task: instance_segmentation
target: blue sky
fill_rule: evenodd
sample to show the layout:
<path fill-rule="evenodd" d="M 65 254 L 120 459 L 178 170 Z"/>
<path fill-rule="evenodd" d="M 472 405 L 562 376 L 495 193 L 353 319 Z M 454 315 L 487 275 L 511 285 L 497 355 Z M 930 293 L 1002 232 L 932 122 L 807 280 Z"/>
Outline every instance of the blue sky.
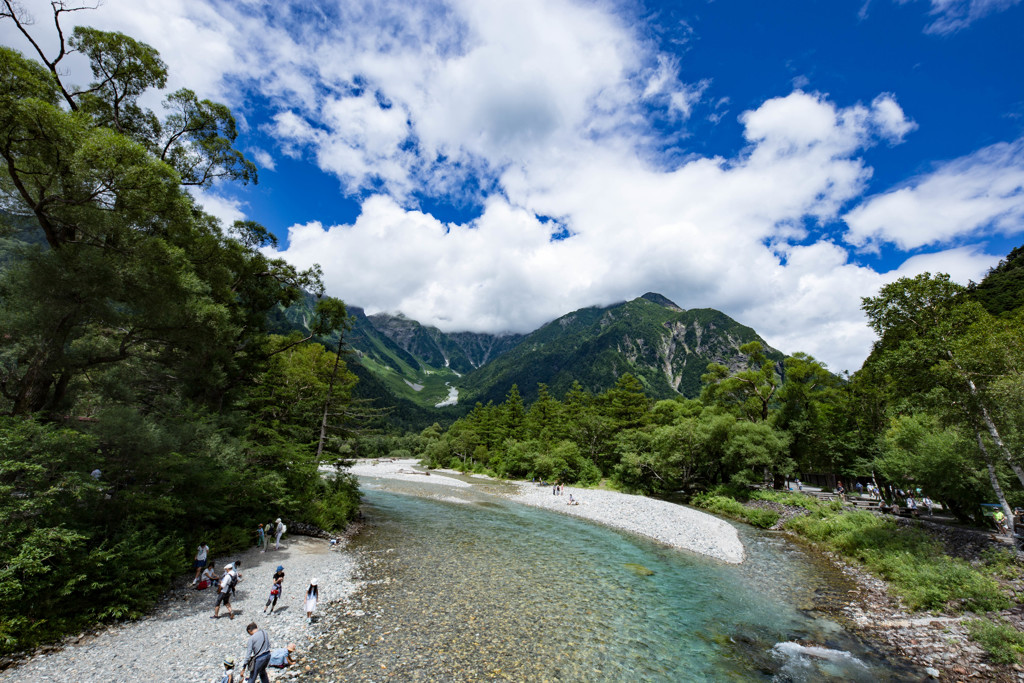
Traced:
<path fill-rule="evenodd" d="M 231 106 L 243 125 L 238 145 L 262 167 L 256 187 L 214 186 L 200 197 L 207 209 L 226 220 L 245 217 L 262 222 L 281 238 L 280 256 L 300 265 L 322 264 L 329 293 L 368 310 L 398 311 L 446 330 L 526 331 L 576 308 L 660 292 L 686 308 L 715 307 L 753 328 L 783 352 L 806 351 L 838 371 L 858 369 L 873 341 L 858 306 L 885 282 L 927 270 L 977 280 L 1024 237 L 1024 3 L 1019 0 L 844 0 L 637 2 L 573 2 L 569 0 L 334 1 L 307 3 L 201 0 L 107 0 L 98 11 L 72 15 L 75 21 L 128 33 L 158 48 L 171 70 L 170 89 L 185 85 Z M 1 27 L 0 41 L 23 48 L 8 26 Z M 48 3 L 32 0 L 25 7 L 45 19 Z"/>

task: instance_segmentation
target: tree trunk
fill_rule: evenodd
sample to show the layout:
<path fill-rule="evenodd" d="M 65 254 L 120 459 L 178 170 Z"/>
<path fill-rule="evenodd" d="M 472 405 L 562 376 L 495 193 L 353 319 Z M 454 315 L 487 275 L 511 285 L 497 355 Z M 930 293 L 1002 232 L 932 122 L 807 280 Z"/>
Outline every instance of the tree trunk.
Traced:
<path fill-rule="evenodd" d="M 976 434 L 979 447 L 983 455 L 989 473 L 991 484 L 1004 513 L 1011 540 L 1014 544 L 1016 543 L 1015 526 L 1012 510 L 1006 500 L 1002 489 L 997 477 L 995 469 L 983 440 L 979 430 Z"/>
<path fill-rule="evenodd" d="M 325 398 L 324 406 L 316 455 L 316 463 L 318 468 L 320 465 L 326 437 L 327 424 L 330 406 L 333 393 L 333 389 L 340 361 L 342 343 L 342 339 L 339 337 L 335 361 L 329 382 L 327 394 Z"/>

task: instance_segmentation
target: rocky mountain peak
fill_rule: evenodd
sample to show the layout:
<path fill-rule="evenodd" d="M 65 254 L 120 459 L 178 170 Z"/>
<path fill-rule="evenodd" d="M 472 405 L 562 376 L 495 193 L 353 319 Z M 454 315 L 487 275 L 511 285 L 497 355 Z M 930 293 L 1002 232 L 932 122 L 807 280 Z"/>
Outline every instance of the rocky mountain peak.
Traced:
<path fill-rule="evenodd" d="M 641 298 L 674 311 L 681 312 L 685 312 L 685 310 L 663 295 L 652 292 L 648 292 L 641 296 Z"/>

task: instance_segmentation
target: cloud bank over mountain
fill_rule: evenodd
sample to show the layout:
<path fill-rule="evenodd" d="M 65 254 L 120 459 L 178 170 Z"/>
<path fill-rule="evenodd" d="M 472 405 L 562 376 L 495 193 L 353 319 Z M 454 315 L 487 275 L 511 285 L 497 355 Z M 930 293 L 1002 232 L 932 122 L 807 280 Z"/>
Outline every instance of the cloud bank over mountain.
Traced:
<path fill-rule="evenodd" d="M 526 332 L 570 310 L 658 291 L 684 307 L 713 307 L 756 329 L 777 349 L 809 352 L 837 370 L 857 370 L 873 341 L 859 308 L 861 299 L 898 276 L 939 269 L 962 281 L 980 278 L 1003 254 L 986 240 L 1024 233 L 1024 137 L 992 141 L 958 156 L 920 164 L 914 174 L 880 188 L 873 162 L 921 134 L 920 111 L 905 110 L 902 94 L 883 85 L 851 93 L 816 89 L 814 76 L 794 76 L 785 92 L 746 101 L 716 89 L 720 74 L 688 72 L 688 56 L 703 34 L 684 22 L 658 24 L 661 7 L 545 0 L 429 0 L 395 4 L 355 0 L 308 4 L 168 0 L 111 0 L 93 15 L 73 19 L 137 36 L 158 48 L 177 79 L 235 107 L 252 141 L 246 145 L 271 181 L 276 202 L 291 202 L 288 189 L 304 182 L 287 170 L 303 167 L 335 178 L 338 197 L 357 207 L 343 220 L 295 220 L 284 227 L 279 255 L 300 266 L 321 263 L 329 293 L 373 311 L 400 311 L 446 330 Z M 951 42 L 993 13 L 1016 11 L 1017 0 L 933 0 L 919 4 L 916 32 Z M 247 197 L 216 188 L 200 200 L 223 219 L 260 218 Z M 692 131 L 720 124 L 721 147 L 703 146 Z M 850 25 L 872 22 L 881 5 L 865 5 L 847 16 Z M 883 3 L 886 11 L 908 11 L 903 2 Z"/>

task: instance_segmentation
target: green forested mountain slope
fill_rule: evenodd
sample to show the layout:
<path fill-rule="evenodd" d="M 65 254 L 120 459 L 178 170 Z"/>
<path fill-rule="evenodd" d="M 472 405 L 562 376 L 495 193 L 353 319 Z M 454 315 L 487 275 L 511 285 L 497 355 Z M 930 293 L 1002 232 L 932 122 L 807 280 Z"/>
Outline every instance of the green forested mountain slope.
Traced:
<path fill-rule="evenodd" d="M 354 354 L 348 359 L 354 373 L 362 379 L 355 391 L 357 396 L 374 399 L 377 407 L 389 409 L 396 415 L 407 416 L 391 422 L 397 426 L 432 422 L 419 411 L 423 409 L 433 409 L 436 404 L 445 400 L 449 394 L 448 384 L 458 379 L 458 373 L 442 364 L 435 366 L 429 360 L 412 354 L 381 333 L 359 306 L 347 306 L 351 326 L 344 334 L 345 346 Z M 271 313 L 270 329 L 280 333 L 295 329 L 308 333 L 316 302 L 314 295 L 308 294 L 305 298 L 286 309 L 280 307 Z M 336 348 L 339 336 L 336 332 L 331 338 L 322 341 L 331 348 Z"/>
<path fill-rule="evenodd" d="M 484 365 L 517 345 L 524 335 L 514 334 L 497 335 L 484 333 L 464 332 L 446 333 L 433 326 L 427 326 L 400 314 L 377 313 L 368 318 L 377 330 L 404 350 L 423 360 L 429 365 L 435 367 L 448 367 L 461 374 L 466 374 Z"/>
<path fill-rule="evenodd" d="M 1021 308 L 1024 304 L 1024 245 L 1014 249 L 995 267 L 991 269 L 982 282 L 970 288 L 971 294 L 991 315 L 998 315 Z"/>
<path fill-rule="evenodd" d="M 344 340 L 355 353 L 350 364 L 363 366 L 364 387 L 356 392 L 370 391 L 377 404 L 408 416 L 399 422 L 412 424 L 428 418 L 448 395 L 449 386 L 458 387 L 460 412 L 477 401 L 502 401 L 512 384 L 517 384 L 527 403 L 536 395 L 538 382 L 547 384 L 554 395 L 561 395 L 576 381 L 595 393 L 612 387 L 620 376 L 628 372 L 639 378 L 649 396 L 662 398 L 680 395 L 694 397 L 700 393 L 702 376 L 710 362 L 719 363 L 733 369 L 744 367 L 746 360 L 738 348 L 749 341 L 761 341 L 772 360 L 781 361 L 783 354 L 771 348 L 750 328 L 713 309 L 684 310 L 660 294 L 649 293 L 637 299 L 607 307 L 589 307 L 569 313 L 525 336 L 513 335 L 502 336 L 472 333 L 445 333 L 401 315 L 377 314 L 366 316 L 361 308 L 349 306 L 353 323 Z M 306 329 L 316 301 L 311 296 L 287 310 L 276 311 L 277 326 Z M 377 381 L 371 392 L 368 377 Z"/>
<path fill-rule="evenodd" d="M 631 373 L 640 379 L 651 397 L 698 396 L 701 387 L 700 378 L 709 363 L 716 362 L 731 368 L 743 367 L 745 359 L 738 351 L 742 344 L 756 340 L 763 344 L 772 360 L 782 361 L 782 354 L 772 349 L 751 329 L 712 309 L 683 310 L 661 295 L 650 293 L 631 301 L 604 308 L 595 307 L 578 310 L 549 323 L 526 337 L 512 350 L 467 376 L 460 383 L 466 401 L 501 401 L 512 384 L 517 384 L 525 400 L 529 402 L 535 394 L 537 383 L 546 383 L 554 395 L 561 395 L 576 381 L 589 390 L 600 391 L 611 387 L 622 374 Z"/>

